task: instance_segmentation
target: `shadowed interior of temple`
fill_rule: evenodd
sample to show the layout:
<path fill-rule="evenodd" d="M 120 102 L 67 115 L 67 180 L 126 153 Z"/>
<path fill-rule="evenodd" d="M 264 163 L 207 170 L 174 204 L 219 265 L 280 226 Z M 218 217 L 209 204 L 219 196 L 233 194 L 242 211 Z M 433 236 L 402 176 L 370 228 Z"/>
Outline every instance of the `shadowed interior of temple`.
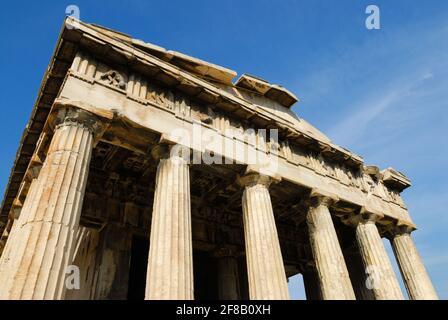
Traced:
<path fill-rule="evenodd" d="M 94 148 L 80 224 L 98 236 L 97 250 L 78 251 L 86 256 L 76 258 L 82 261 L 82 272 L 94 272 L 95 276 L 86 278 L 93 288 L 88 294 L 95 298 L 106 299 L 143 299 L 147 264 L 152 207 L 155 184 L 156 164 L 148 154 L 141 154 L 103 142 L 101 142 Z M 243 189 L 237 184 L 237 179 L 244 171 L 244 166 L 236 164 L 211 165 L 193 164 L 190 168 L 190 180 L 191 198 L 195 299 L 248 299 L 248 291 L 241 200 Z M 300 201 L 305 191 L 291 185 L 286 180 L 270 186 L 273 207 L 286 271 L 288 277 L 312 268 L 310 248 L 305 226 L 305 204 Z M 96 257 L 87 256 L 89 252 Z"/>
<path fill-rule="evenodd" d="M 127 296 L 127 300 L 144 300 L 147 270 L 147 266 L 149 247 L 149 239 L 145 237 L 138 236 L 134 236 L 132 240 L 130 260 L 129 269 L 129 281 Z"/>

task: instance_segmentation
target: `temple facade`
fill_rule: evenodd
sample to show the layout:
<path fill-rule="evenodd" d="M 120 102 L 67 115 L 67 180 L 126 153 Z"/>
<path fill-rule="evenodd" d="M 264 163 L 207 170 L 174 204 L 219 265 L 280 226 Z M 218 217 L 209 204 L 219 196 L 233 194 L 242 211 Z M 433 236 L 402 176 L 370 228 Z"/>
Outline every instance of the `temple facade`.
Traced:
<path fill-rule="evenodd" d="M 7 299 L 279 299 L 289 299 L 287 279 L 300 273 L 303 277 L 307 300 L 364 299 L 405 299 L 382 239 L 390 240 L 410 299 L 437 299 L 437 295 L 410 235 L 416 228 L 400 195 L 411 184 L 404 174 L 391 168 L 385 169 L 366 165 L 361 157 L 333 143 L 329 138 L 290 110 L 299 99 L 285 88 L 246 74 L 239 76 L 232 70 L 150 44 L 115 31 L 68 17 L 64 23 L 53 56 L 46 72 L 30 119 L 23 134 L 0 211 L 0 299 Z"/>

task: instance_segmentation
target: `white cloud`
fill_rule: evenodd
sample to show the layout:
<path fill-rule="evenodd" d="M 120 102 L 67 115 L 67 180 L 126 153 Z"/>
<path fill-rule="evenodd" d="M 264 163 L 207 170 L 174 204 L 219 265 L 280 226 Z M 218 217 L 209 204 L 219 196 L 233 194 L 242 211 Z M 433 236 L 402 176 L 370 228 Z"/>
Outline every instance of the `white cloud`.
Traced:
<path fill-rule="evenodd" d="M 371 144 L 378 139 L 383 139 L 384 137 L 380 130 L 382 125 L 387 124 L 387 122 L 379 123 L 374 121 L 388 113 L 395 120 L 402 122 L 410 122 L 405 120 L 413 115 L 413 113 L 406 112 L 407 106 L 406 102 L 411 98 L 415 100 L 420 95 L 424 95 L 426 91 L 421 91 L 421 86 L 428 80 L 435 76 L 431 73 L 424 73 L 412 79 L 407 78 L 395 80 L 396 85 L 382 93 L 377 90 L 372 94 L 372 90 L 368 90 L 365 97 L 361 98 L 362 102 L 359 103 L 350 108 L 345 118 L 327 131 L 329 136 L 335 143 L 356 148 L 359 145 L 367 143 Z M 399 109 L 399 118 L 397 119 L 391 110 L 392 108 Z"/>
<path fill-rule="evenodd" d="M 403 194 L 410 212 L 419 229 L 413 236 L 428 271 L 441 298 L 448 298 L 448 276 L 445 271 L 448 267 L 447 245 L 448 241 L 444 231 L 448 223 L 448 186 L 446 182 L 448 178 L 446 167 L 448 156 L 448 136 L 446 132 L 448 125 L 448 46 L 446 40 L 448 33 L 446 21 L 444 25 L 434 29 L 424 28 L 418 33 L 402 32 L 374 44 L 379 45 L 365 55 L 365 45 L 348 49 L 351 53 L 342 58 L 337 57 L 308 78 L 316 88 L 311 94 L 322 94 L 313 99 L 311 109 L 316 111 L 313 115 L 322 122 L 318 127 L 328 134 L 333 141 L 364 157 L 366 163 L 373 163 L 382 167 L 392 166 L 406 173 L 412 180 L 413 186 Z M 390 259 L 395 260 L 389 247 Z M 383 60 L 375 58 L 375 54 L 381 56 Z M 365 78 L 358 77 L 357 74 L 364 74 Z M 394 268 L 400 278 L 396 264 Z M 396 38 L 401 42 L 397 46 Z"/>

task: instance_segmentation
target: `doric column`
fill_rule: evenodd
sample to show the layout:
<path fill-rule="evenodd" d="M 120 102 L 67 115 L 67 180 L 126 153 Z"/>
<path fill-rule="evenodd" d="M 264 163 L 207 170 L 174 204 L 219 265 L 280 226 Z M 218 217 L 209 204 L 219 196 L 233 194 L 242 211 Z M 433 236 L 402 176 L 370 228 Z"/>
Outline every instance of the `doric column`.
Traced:
<path fill-rule="evenodd" d="M 33 178 L 31 183 L 23 206 L 19 217 L 15 220 L 10 232 L 8 239 L 0 260 L 0 284 L 5 283 L 10 278 L 9 274 L 14 271 L 9 268 L 5 268 L 5 266 L 8 266 L 10 262 L 8 261 L 12 260 L 17 253 L 16 250 L 12 250 L 16 245 L 16 241 L 21 241 L 20 240 L 20 234 L 23 225 L 27 218 L 26 214 L 29 212 L 29 208 L 35 193 L 36 189 L 37 179 Z M 16 240 L 18 236 L 18 240 Z"/>
<path fill-rule="evenodd" d="M 400 300 L 404 299 L 394 271 L 383 243 L 375 222 L 377 218 L 374 214 L 362 213 L 351 218 L 351 223 L 355 225 L 356 231 L 356 238 L 359 250 L 367 276 L 366 286 L 371 290 L 376 300 Z"/>
<path fill-rule="evenodd" d="M 217 265 L 218 285 L 218 296 L 220 300 L 237 300 L 241 299 L 239 273 L 237 253 L 234 247 L 227 245 L 222 245 L 214 251 L 212 255 L 216 260 Z"/>
<path fill-rule="evenodd" d="M 220 300 L 239 300 L 241 296 L 240 293 L 240 289 L 238 271 L 238 262 L 236 257 L 232 256 L 224 256 L 224 255 L 217 258 L 218 285 L 219 297 Z"/>
<path fill-rule="evenodd" d="M 12 245 L 14 256 L 5 267 L 13 271 L 6 283 L 1 284 L 0 297 L 4 299 L 62 299 L 65 291 L 65 271 L 74 250 L 73 241 L 79 222 L 88 172 L 90 159 L 94 141 L 94 133 L 97 128 L 97 118 L 91 114 L 83 111 L 71 109 L 60 109 L 58 115 L 59 123 L 56 127 L 43 165 L 35 184 L 35 189 L 30 196 L 30 201 L 22 210 L 23 219 L 20 232 Z"/>
<path fill-rule="evenodd" d="M 357 300 L 376 300 L 372 290 L 367 287 L 371 287 L 368 284 L 369 279 L 364 266 L 362 258 L 357 245 L 356 239 L 353 239 L 353 246 L 343 251 L 352 285 Z M 353 236 L 355 236 L 355 232 L 353 232 Z"/>
<path fill-rule="evenodd" d="M 437 294 L 434 288 L 424 265 L 410 234 L 411 230 L 407 228 L 402 228 L 398 227 L 393 233 L 391 241 L 396 258 L 402 274 L 403 279 L 409 295 L 410 299 L 415 300 L 437 300 L 438 298 Z"/>
<path fill-rule="evenodd" d="M 268 188 L 272 180 L 268 177 L 254 173 L 250 173 L 239 179 L 239 183 L 245 187 L 242 200 L 243 216 L 245 239 L 246 254 L 248 273 L 250 299 L 255 300 L 269 299 L 276 300 L 289 299 L 289 295 L 286 276 L 272 206 Z"/>
<path fill-rule="evenodd" d="M 4 258 L 8 255 L 8 244 L 10 239 L 12 239 L 15 230 L 17 226 L 17 219 L 11 219 L 8 215 L 8 219 L 3 231 L 1 235 L 0 236 L 0 279 L 1 277 L 2 271 L 2 267 L 4 264 L 5 260 L 9 260 Z"/>
<path fill-rule="evenodd" d="M 333 223 L 329 209 L 329 205 L 333 200 L 329 197 L 312 193 L 311 204 L 306 219 L 308 227 L 311 247 L 316 267 L 320 285 L 322 299 L 327 300 L 343 300 L 347 299 L 354 300 L 355 297 L 343 255 Z"/>
<path fill-rule="evenodd" d="M 167 145 L 162 144 L 153 149 L 153 156 L 160 161 L 157 169 L 151 228 L 146 289 L 146 300 L 189 300 L 194 298 L 193 283 L 192 231 L 191 226 L 190 183 L 188 162 L 177 152 L 173 151 L 177 148 L 171 148 Z"/>
<path fill-rule="evenodd" d="M 0 235 L 0 257 L 2 257 L 7 243 L 7 241 L 11 236 L 14 226 L 16 219 L 11 219 L 11 217 L 9 215 L 12 213 L 9 213 L 7 219 L 7 221 L 2 233 Z M 0 262 L 0 272 L 1 270 L 1 260 Z"/>

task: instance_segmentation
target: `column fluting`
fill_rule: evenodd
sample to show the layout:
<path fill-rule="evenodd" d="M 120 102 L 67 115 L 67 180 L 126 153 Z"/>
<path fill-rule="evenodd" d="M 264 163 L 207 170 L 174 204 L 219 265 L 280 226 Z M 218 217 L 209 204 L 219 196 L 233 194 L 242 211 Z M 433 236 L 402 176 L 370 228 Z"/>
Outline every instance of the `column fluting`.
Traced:
<path fill-rule="evenodd" d="M 62 299 L 65 291 L 65 274 L 66 268 L 71 262 L 74 234 L 78 228 L 92 150 L 94 142 L 94 130 L 93 126 L 97 120 L 95 116 L 75 110 L 67 110 L 64 114 L 64 120 L 56 126 L 47 154 L 38 178 L 35 183 L 35 189 L 32 193 L 21 214 L 20 236 L 16 236 L 13 245 L 14 256 L 5 267 L 13 271 L 6 282 L 1 287 L 0 297 L 4 299 Z"/>
<path fill-rule="evenodd" d="M 289 295 L 286 276 L 272 207 L 271 200 L 268 188 L 273 179 L 254 173 L 250 173 L 239 179 L 240 184 L 245 188 L 243 193 L 242 202 L 244 228 L 247 266 L 248 270 L 249 288 L 250 299 L 255 300 L 282 300 L 289 299 Z"/>
<path fill-rule="evenodd" d="M 355 300 L 355 295 L 350 280 L 347 268 L 330 213 L 329 208 L 332 198 L 316 196 L 312 198 L 311 204 L 306 219 L 308 227 L 310 242 L 319 280 L 322 299 L 327 300 Z"/>
<path fill-rule="evenodd" d="M 391 239 L 392 246 L 406 287 L 411 300 L 437 300 L 438 296 L 435 290 L 421 258 L 409 232 L 405 231 L 394 233 Z"/>
<path fill-rule="evenodd" d="M 402 300 L 404 298 L 397 279 L 374 220 L 368 219 L 364 219 L 360 218 L 356 225 L 356 237 L 362 259 L 367 277 L 366 286 L 369 286 L 376 300 Z"/>
<path fill-rule="evenodd" d="M 187 161 L 180 155 L 167 145 L 159 145 L 153 151 L 153 156 L 160 160 L 157 169 L 151 228 L 146 289 L 146 300 L 190 300 L 194 298 L 193 277 L 193 264 L 192 241 L 189 167 Z"/>

